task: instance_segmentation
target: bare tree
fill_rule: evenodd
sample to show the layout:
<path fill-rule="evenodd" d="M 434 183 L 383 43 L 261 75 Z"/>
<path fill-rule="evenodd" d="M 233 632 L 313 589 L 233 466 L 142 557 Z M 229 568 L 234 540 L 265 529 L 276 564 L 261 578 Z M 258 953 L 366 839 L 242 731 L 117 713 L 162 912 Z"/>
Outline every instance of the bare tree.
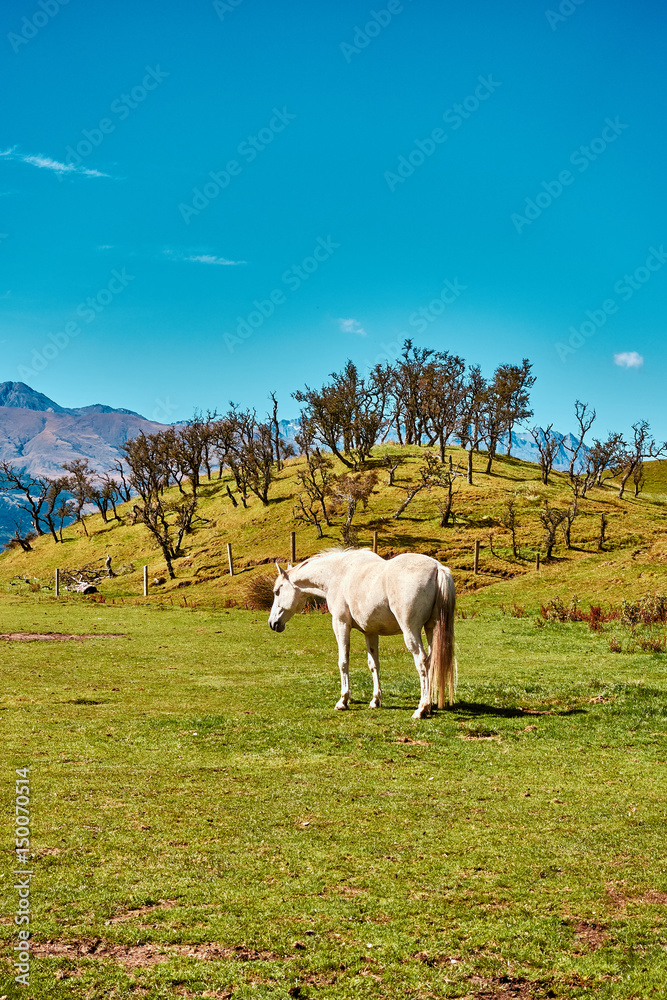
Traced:
<path fill-rule="evenodd" d="M 93 478 L 96 474 L 89 466 L 88 459 L 77 459 L 69 463 L 65 463 L 62 467 L 64 471 L 70 473 L 63 481 L 67 490 L 72 496 L 73 512 L 77 523 L 81 523 L 85 534 L 89 535 L 83 514 L 84 507 L 95 499 L 95 489 L 93 483 Z M 60 533 L 62 542 L 62 517 Z"/>
<path fill-rule="evenodd" d="M 394 485 L 395 475 L 400 466 L 402 465 L 405 459 L 404 456 L 398 455 L 391 456 L 387 453 L 386 453 L 383 461 L 388 470 L 388 474 L 387 485 L 391 486 Z"/>
<path fill-rule="evenodd" d="M 657 445 L 650 432 L 650 428 L 647 420 L 641 420 L 632 425 L 633 435 L 633 440 L 628 447 L 626 453 L 623 473 L 618 494 L 619 498 L 623 497 L 626 485 L 631 476 L 633 477 L 637 469 L 641 469 L 644 459 L 649 458 L 657 459 L 664 456 L 667 452 L 667 442 L 661 445 Z M 637 488 L 634 496 L 638 495 Z"/>
<path fill-rule="evenodd" d="M 570 483 L 570 487 L 572 491 L 572 502 L 564 513 L 562 527 L 566 548 L 571 550 L 571 530 L 575 519 L 581 513 L 578 505 L 580 496 L 582 495 L 582 478 L 577 474 Z"/>
<path fill-rule="evenodd" d="M 50 480 L 45 477 L 34 477 L 22 470 L 17 468 L 8 461 L 0 461 L 0 492 L 12 495 L 18 501 L 17 494 L 22 495 L 22 500 L 16 503 L 17 507 L 29 515 L 35 533 L 39 536 L 45 534 L 45 526 L 40 515 L 45 499 L 50 487 Z"/>
<path fill-rule="evenodd" d="M 593 444 L 588 453 L 585 474 L 587 479 L 592 480 L 591 485 L 602 486 L 607 479 L 615 478 L 621 470 L 625 461 L 627 445 L 620 433 L 612 432 L 604 442 L 594 438 Z"/>
<path fill-rule="evenodd" d="M 491 381 L 487 386 L 482 413 L 481 429 L 488 453 L 486 473 L 490 474 L 500 438 L 504 432 L 508 434 L 507 456 L 511 451 L 511 436 L 514 425 L 532 415 L 529 403 L 529 390 L 535 382 L 535 377 L 530 374 L 532 366 L 528 359 L 524 359 L 521 366 L 505 364 L 498 366 Z"/>
<path fill-rule="evenodd" d="M 269 395 L 272 401 L 272 411 L 268 418 L 267 422 L 271 428 L 273 436 L 273 445 L 275 456 L 275 460 L 277 471 L 281 471 L 283 466 L 284 459 L 294 454 L 294 450 L 291 444 L 286 444 L 283 440 L 280 431 L 280 424 L 278 418 L 278 404 L 276 394 L 277 393 L 273 392 Z"/>
<path fill-rule="evenodd" d="M 365 510 L 370 497 L 377 482 L 377 475 L 375 471 L 354 474 L 344 473 L 338 477 L 332 485 L 331 495 L 335 502 L 344 506 L 345 520 L 341 528 L 342 539 L 345 545 L 351 544 L 351 530 L 352 522 L 360 503 Z"/>
<path fill-rule="evenodd" d="M 108 513 L 110 508 L 112 508 L 114 519 L 120 521 L 121 519 L 117 510 L 117 502 L 122 499 L 121 488 L 117 480 L 108 472 L 96 475 L 96 481 L 93 485 L 92 490 L 92 499 L 100 511 L 104 523 L 108 523 Z"/>
<path fill-rule="evenodd" d="M 197 496 L 194 491 L 180 502 L 171 502 L 165 499 L 164 492 L 169 483 L 172 456 L 170 449 L 173 439 L 170 434 L 172 427 L 153 435 L 147 435 L 142 432 L 135 438 L 125 443 L 123 448 L 130 471 L 130 484 L 133 492 L 137 494 L 140 501 L 132 505 L 136 520 L 142 522 L 156 540 L 163 554 L 170 579 L 176 578 L 172 562 L 180 555 L 183 536 L 191 530 L 197 507 Z"/>
<path fill-rule="evenodd" d="M 113 474 L 117 484 L 118 493 L 120 498 L 123 502 L 129 502 L 132 495 L 132 488 L 126 477 L 126 472 L 125 468 L 120 460 L 116 460 L 111 470 L 111 474 Z"/>
<path fill-rule="evenodd" d="M 575 416 L 578 426 L 578 433 L 577 442 L 574 447 L 566 444 L 564 439 L 562 443 L 565 450 L 570 452 L 571 456 L 568 473 L 571 483 L 574 479 L 574 471 L 577 460 L 584 446 L 584 440 L 588 432 L 592 426 L 596 418 L 596 410 L 588 410 L 588 403 L 583 403 L 577 399 L 575 402 Z"/>
<path fill-rule="evenodd" d="M 511 456 L 512 432 L 515 424 L 528 419 L 534 414 L 530 406 L 530 390 L 536 381 L 536 377 L 532 375 L 532 363 L 524 358 L 521 365 L 504 365 L 499 367 L 501 386 L 501 394 L 504 404 L 504 429 L 507 433 L 507 457 Z"/>
<path fill-rule="evenodd" d="M 548 480 L 553 468 L 554 461 L 557 456 L 560 445 L 560 440 L 553 431 L 553 424 L 549 424 L 546 429 L 536 427 L 532 428 L 530 432 L 537 447 L 540 457 L 541 480 L 543 484 L 548 485 Z"/>
<path fill-rule="evenodd" d="M 433 349 L 414 347 L 412 339 L 406 339 L 403 345 L 402 353 L 394 366 L 390 369 L 392 406 L 389 421 L 395 428 L 399 443 L 408 445 L 421 444 L 426 431 L 427 417 L 424 407 L 424 386 L 428 379 L 428 368 L 435 353 Z"/>
<path fill-rule="evenodd" d="M 462 358 L 445 351 L 436 353 L 427 365 L 422 382 L 424 425 L 429 438 L 428 443 L 430 447 L 437 443 L 440 451 L 440 460 L 443 464 L 446 458 L 445 449 L 449 440 L 456 431 L 458 425 L 460 408 L 465 389 L 464 379 L 465 373 L 465 363 Z"/>
<path fill-rule="evenodd" d="M 473 365 L 469 367 L 463 388 L 459 413 L 458 436 L 462 446 L 467 449 L 467 484 L 473 485 L 473 454 L 479 447 L 482 437 L 483 421 L 487 395 L 487 384 L 481 373 L 480 365 Z"/>
<path fill-rule="evenodd" d="M 295 508 L 295 518 L 313 525 L 317 528 L 319 538 L 323 537 L 320 521 L 323 520 L 327 526 L 331 526 L 330 515 L 327 505 L 327 500 L 331 493 L 332 485 L 334 481 L 332 460 L 327 456 L 317 451 L 308 455 L 305 469 L 301 469 L 296 476 L 302 489 L 297 498 L 297 508 Z"/>
<path fill-rule="evenodd" d="M 295 399 L 305 405 L 305 415 L 317 438 L 349 469 L 357 469 L 369 456 L 383 426 L 387 397 L 387 385 L 386 374 L 377 365 L 366 380 L 360 377 L 357 368 L 352 361 L 348 361 L 342 373 L 332 373 L 330 382 L 318 390 L 306 388 L 293 394 Z"/>
<path fill-rule="evenodd" d="M 440 464 L 431 471 L 429 490 L 436 490 L 436 502 L 440 515 L 439 526 L 444 527 L 449 525 L 450 520 L 453 516 L 453 507 L 454 497 L 459 492 L 453 488 L 457 480 L 463 474 L 458 465 L 455 470 L 450 464 L 448 468 Z"/>
<path fill-rule="evenodd" d="M 30 543 L 35 537 L 35 533 L 23 531 L 20 524 L 17 520 L 15 523 L 15 532 L 10 541 L 10 545 L 13 543 L 17 545 L 25 552 L 32 551 L 32 547 Z"/>
<path fill-rule="evenodd" d="M 539 517 L 545 531 L 544 543 L 546 548 L 546 559 L 550 560 L 552 556 L 552 550 L 555 543 L 557 530 L 565 518 L 565 512 L 549 507 L 548 501 L 545 498 L 544 505 L 544 510 L 540 512 Z"/>
<path fill-rule="evenodd" d="M 64 522 L 71 518 L 75 518 L 77 513 L 76 506 L 71 500 L 62 499 L 59 505 L 55 508 L 54 513 L 59 522 L 58 529 L 59 538 L 61 543 L 63 542 L 63 530 Z"/>

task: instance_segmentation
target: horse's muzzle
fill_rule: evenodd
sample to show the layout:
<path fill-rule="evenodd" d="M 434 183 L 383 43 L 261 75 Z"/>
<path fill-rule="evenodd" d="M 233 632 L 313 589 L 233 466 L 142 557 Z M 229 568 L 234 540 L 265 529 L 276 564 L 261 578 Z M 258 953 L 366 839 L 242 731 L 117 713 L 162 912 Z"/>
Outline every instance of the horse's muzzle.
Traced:
<path fill-rule="evenodd" d="M 269 622 L 269 625 L 272 630 L 279 633 L 283 632 L 285 629 L 285 624 L 279 620 L 278 622 L 274 623 Z"/>

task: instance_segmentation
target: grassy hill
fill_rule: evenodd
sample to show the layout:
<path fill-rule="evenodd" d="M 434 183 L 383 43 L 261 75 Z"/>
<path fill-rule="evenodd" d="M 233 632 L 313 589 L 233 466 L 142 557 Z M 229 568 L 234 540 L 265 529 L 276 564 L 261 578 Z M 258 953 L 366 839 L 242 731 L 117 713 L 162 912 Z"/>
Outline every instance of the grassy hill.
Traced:
<path fill-rule="evenodd" d="M 380 555 L 388 556 L 405 551 L 420 551 L 436 557 L 452 568 L 460 595 L 480 606 L 510 601 L 533 606 L 556 594 L 616 604 L 624 597 L 667 590 L 667 465 L 648 463 L 645 489 L 639 498 L 618 499 L 616 483 L 595 489 L 581 502 L 581 514 L 572 525 L 572 550 L 565 549 L 560 531 L 551 562 L 535 572 L 535 556 L 545 535 L 538 516 L 546 498 L 552 507 L 565 508 L 572 498 L 565 473 L 554 473 L 548 488 L 541 484 L 538 466 L 515 459 L 497 458 L 491 475 L 484 475 L 485 455 L 476 456 L 473 487 L 458 479 L 453 524 L 440 528 L 435 495 L 423 490 L 398 520 L 391 518 L 406 495 L 402 489 L 388 486 L 384 455 L 400 453 L 404 460 L 395 477 L 399 486 L 415 480 L 425 449 L 393 446 L 377 448 L 369 465 L 376 468 L 380 480 L 366 511 L 359 509 L 355 521 L 357 546 L 370 546 L 374 529 L 378 531 Z M 177 579 L 169 582 L 161 553 L 144 526 L 130 524 L 131 504 L 119 508 L 124 520 L 104 524 L 99 514 L 86 518 L 87 537 L 79 524 L 64 530 L 64 544 L 55 544 L 50 536 L 36 540 L 30 553 L 15 548 L 0 554 L 0 594 L 52 593 L 54 568 L 73 570 L 92 564 L 102 565 L 108 553 L 117 577 L 103 581 L 99 588 L 105 599 L 128 599 L 142 597 L 142 565 L 149 565 L 150 601 L 211 606 L 247 602 L 250 584 L 260 576 L 274 573 L 273 561 L 289 559 L 289 531 L 297 531 L 297 558 L 303 558 L 323 548 L 341 544 L 339 515 L 320 541 L 314 528 L 293 520 L 294 497 L 299 488 L 296 476 L 303 459 L 290 459 L 276 480 L 268 508 L 252 497 L 247 508 L 233 506 L 226 492 L 227 477 L 203 482 L 197 527 L 185 540 L 182 557 L 175 562 Z M 509 498 L 516 498 L 521 559 L 513 559 L 509 534 L 501 522 Z M 602 512 L 608 516 L 608 541 L 600 552 L 597 545 Z M 236 575 L 229 577 L 226 542 L 232 542 Z M 473 575 L 474 541 L 481 542 L 479 574 Z M 458 449 L 450 449 L 455 464 L 464 457 Z"/>

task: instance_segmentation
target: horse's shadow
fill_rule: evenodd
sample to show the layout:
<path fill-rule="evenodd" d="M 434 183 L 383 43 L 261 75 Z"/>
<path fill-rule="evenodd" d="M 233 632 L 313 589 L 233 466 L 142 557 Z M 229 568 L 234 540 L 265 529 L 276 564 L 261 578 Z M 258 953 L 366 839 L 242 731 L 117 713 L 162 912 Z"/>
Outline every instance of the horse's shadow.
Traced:
<path fill-rule="evenodd" d="M 500 706 L 481 703 L 457 702 L 451 707 L 433 711 L 439 714 L 455 714 L 459 719 L 468 717 L 493 716 L 500 718 L 527 718 L 545 715 L 556 716 L 568 716 L 582 714 L 586 714 L 587 710 L 582 708 L 572 708 L 555 711 L 543 711 Z M 414 705 L 388 704 L 383 702 L 383 709 L 393 711 L 414 712 Z M 366 705 L 366 701 L 360 701 L 350 702 L 350 706 L 362 710 Z"/>
<path fill-rule="evenodd" d="M 543 711 L 502 706 L 471 702 L 458 702 L 450 709 L 445 709 L 460 715 L 473 717 L 486 715 L 504 718 L 524 718 L 532 716 L 550 715 L 555 716 L 566 716 L 580 714 L 586 714 L 586 710 L 582 708 L 572 708 L 554 711 L 550 710 Z"/>

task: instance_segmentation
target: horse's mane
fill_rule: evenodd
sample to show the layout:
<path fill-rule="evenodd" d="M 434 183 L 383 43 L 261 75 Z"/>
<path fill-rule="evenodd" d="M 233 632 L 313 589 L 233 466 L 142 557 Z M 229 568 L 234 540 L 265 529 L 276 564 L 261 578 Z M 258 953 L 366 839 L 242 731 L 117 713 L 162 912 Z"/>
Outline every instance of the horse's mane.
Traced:
<path fill-rule="evenodd" d="M 366 551 L 340 545 L 320 550 L 311 556 L 302 560 L 293 566 L 292 569 L 300 568 L 313 560 L 318 559 L 325 558 L 329 556 L 362 551 Z"/>

